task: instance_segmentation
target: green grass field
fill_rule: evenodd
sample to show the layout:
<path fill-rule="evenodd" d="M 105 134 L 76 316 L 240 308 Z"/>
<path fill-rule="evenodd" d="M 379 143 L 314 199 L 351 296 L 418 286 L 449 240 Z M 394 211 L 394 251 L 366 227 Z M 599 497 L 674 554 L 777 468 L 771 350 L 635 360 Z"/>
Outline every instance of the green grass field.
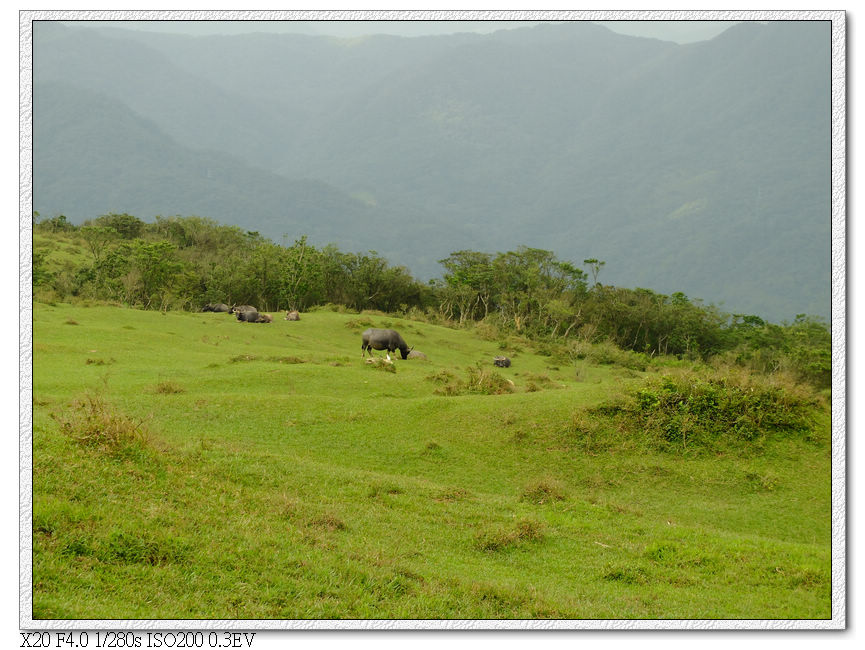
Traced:
<path fill-rule="evenodd" d="M 513 367 L 495 370 L 491 359 L 503 349 L 476 333 L 380 315 L 314 311 L 298 322 L 238 323 L 229 314 L 150 312 L 107 306 L 34 304 L 33 355 L 33 618 L 38 619 L 540 619 L 830 619 L 830 447 L 794 438 L 771 439 L 757 451 L 687 456 L 622 446 L 593 451 L 572 436 L 575 414 L 619 394 L 645 374 L 612 365 L 564 362 L 514 342 L 505 348 Z M 364 363 L 360 354 L 360 331 L 370 324 L 395 328 L 429 360 L 396 360 L 391 368 Z M 468 379 L 494 370 L 510 382 L 502 395 L 470 391 Z M 828 414 L 819 423 L 828 431 Z"/>

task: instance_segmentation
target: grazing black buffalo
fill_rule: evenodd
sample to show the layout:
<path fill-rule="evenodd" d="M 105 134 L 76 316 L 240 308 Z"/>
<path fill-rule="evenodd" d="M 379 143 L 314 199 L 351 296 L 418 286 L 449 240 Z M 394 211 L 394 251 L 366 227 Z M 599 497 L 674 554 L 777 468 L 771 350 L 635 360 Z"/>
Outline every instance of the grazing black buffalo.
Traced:
<path fill-rule="evenodd" d="M 508 357 L 502 356 L 495 356 L 494 359 L 494 365 L 498 367 L 502 367 L 506 368 L 511 366 L 511 361 Z"/>
<path fill-rule="evenodd" d="M 231 312 L 232 308 L 227 305 L 223 303 L 209 303 L 203 307 L 202 312 L 217 312 L 226 313 Z"/>
<path fill-rule="evenodd" d="M 398 332 L 394 330 L 390 329 L 369 328 L 362 333 L 362 355 L 363 357 L 368 349 L 372 357 L 372 350 L 387 350 L 387 357 L 390 358 L 390 353 L 399 349 L 403 360 L 407 358 L 411 350 Z"/>

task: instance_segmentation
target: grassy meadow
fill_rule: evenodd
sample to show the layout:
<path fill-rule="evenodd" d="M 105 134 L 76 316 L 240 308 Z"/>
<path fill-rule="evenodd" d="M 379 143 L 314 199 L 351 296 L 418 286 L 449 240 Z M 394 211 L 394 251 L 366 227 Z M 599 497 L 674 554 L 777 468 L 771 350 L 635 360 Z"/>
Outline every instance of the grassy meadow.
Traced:
<path fill-rule="evenodd" d="M 667 369 L 657 364 L 643 370 L 547 354 L 522 340 L 492 341 L 483 328 L 460 330 L 373 313 L 354 314 L 321 309 L 288 323 L 277 313 L 272 324 L 241 324 L 228 314 L 147 311 L 105 306 L 34 303 L 33 335 L 33 618 L 40 619 L 822 619 L 831 618 L 829 413 L 816 413 L 813 436 L 771 435 L 752 447 L 730 445 L 707 453 L 674 453 L 635 443 L 641 432 L 586 409 L 618 401 L 633 386 Z M 395 328 L 427 358 L 370 364 L 361 359 L 360 332 L 370 325 Z M 513 359 L 511 368 L 494 368 L 491 358 L 502 353 Z M 604 445 L 587 443 L 585 430 L 607 437 Z"/>

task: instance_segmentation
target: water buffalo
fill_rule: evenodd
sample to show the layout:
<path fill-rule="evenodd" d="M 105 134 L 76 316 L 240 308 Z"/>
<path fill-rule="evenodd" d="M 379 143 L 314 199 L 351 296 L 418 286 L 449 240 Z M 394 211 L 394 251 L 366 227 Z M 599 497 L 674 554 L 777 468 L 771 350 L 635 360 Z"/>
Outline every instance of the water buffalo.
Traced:
<path fill-rule="evenodd" d="M 511 361 L 508 357 L 502 356 L 495 356 L 494 359 L 494 366 L 506 368 L 511 366 Z"/>
<path fill-rule="evenodd" d="M 241 305 L 239 306 L 234 306 L 230 308 L 230 313 L 235 314 L 243 312 L 247 312 L 251 311 L 253 312 L 257 312 L 257 308 L 253 306 L 249 305 Z"/>
<path fill-rule="evenodd" d="M 231 311 L 231 307 L 223 303 L 209 303 L 203 307 L 202 312 L 216 312 L 227 313 Z"/>
<path fill-rule="evenodd" d="M 248 310 L 244 311 L 237 311 L 236 314 L 237 320 L 241 322 L 260 323 L 268 323 L 272 322 L 272 316 L 266 314 L 262 314 L 254 310 Z"/>
<path fill-rule="evenodd" d="M 372 350 L 387 350 L 387 358 L 390 359 L 390 353 L 399 349 L 403 360 L 407 358 L 411 350 L 398 332 L 394 330 L 390 329 L 369 328 L 362 333 L 362 355 L 363 357 L 368 349 L 372 357 Z"/>
<path fill-rule="evenodd" d="M 300 317 L 299 312 L 295 310 L 287 311 L 285 316 L 285 320 L 290 321 L 299 321 Z"/>

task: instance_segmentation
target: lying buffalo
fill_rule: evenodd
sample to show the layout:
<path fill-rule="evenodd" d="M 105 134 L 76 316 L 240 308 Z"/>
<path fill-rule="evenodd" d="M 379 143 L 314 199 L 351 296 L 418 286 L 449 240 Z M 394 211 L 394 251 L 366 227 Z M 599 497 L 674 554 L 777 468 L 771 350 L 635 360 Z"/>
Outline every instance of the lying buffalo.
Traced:
<path fill-rule="evenodd" d="M 226 313 L 230 312 L 232 308 L 227 305 L 223 303 L 209 303 L 203 307 L 202 312 L 217 312 Z"/>
<path fill-rule="evenodd" d="M 372 350 L 387 350 L 387 358 L 390 359 L 390 353 L 399 349 L 403 360 L 407 358 L 412 348 L 409 348 L 399 333 L 394 330 L 390 329 L 369 328 L 362 333 L 362 355 L 363 357 L 368 349 L 372 357 Z"/>
<path fill-rule="evenodd" d="M 244 312 L 256 312 L 258 311 L 256 307 L 249 305 L 242 305 L 238 306 L 234 306 L 230 308 L 230 313 L 236 314 Z"/>
<path fill-rule="evenodd" d="M 287 311 L 285 316 L 285 320 L 290 321 L 300 321 L 300 316 L 299 311 L 293 310 L 291 311 Z"/>
<path fill-rule="evenodd" d="M 272 323 L 272 316 L 266 314 L 262 314 L 254 310 L 252 311 L 247 310 L 245 311 L 237 311 L 236 314 L 237 320 L 241 322 L 260 323 Z"/>

